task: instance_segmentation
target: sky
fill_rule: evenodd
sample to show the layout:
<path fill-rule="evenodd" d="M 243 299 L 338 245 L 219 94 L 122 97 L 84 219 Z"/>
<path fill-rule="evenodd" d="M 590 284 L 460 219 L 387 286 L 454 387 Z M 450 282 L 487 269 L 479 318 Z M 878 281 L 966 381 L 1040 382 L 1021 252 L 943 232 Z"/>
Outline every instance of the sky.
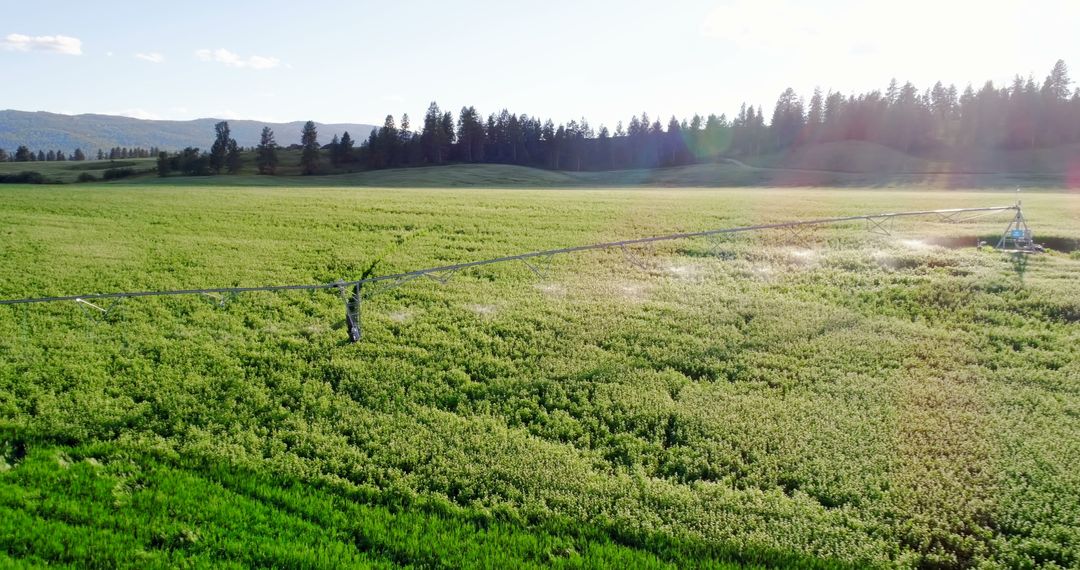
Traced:
<path fill-rule="evenodd" d="M 653 119 L 737 112 L 742 101 L 763 106 L 768 114 L 780 93 L 789 86 L 808 99 L 815 87 L 847 94 L 885 88 L 893 77 L 925 89 L 938 80 L 958 85 L 1008 82 L 1016 74 L 1042 81 L 1058 58 L 1077 66 L 1072 76 L 1080 78 L 1080 44 L 1073 29 L 1080 18 L 1079 0 L 970 1 L 966 0 L 770 0 L 564 1 L 524 2 L 484 0 L 379 2 L 323 0 L 317 3 L 275 0 L 215 2 L 36 2 L 0 0 L 0 108 L 65 113 L 101 113 L 160 119 L 224 118 L 280 122 L 303 120 L 381 124 L 387 114 L 409 113 L 415 128 L 431 100 L 456 114 L 462 106 L 473 105 L 484 115 L 504 109 L 563 122 L 585 116 L 593 127 L 614 125 L 646 111 Z"/>

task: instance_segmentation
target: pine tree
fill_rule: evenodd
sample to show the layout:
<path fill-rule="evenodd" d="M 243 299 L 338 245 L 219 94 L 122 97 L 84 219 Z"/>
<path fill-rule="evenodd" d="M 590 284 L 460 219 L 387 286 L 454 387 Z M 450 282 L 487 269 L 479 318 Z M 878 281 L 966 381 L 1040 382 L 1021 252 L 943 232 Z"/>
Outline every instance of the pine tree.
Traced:
<path fill-rule="evenodd" d="M 1045 81 L 1042 89 L 1043 93 L 1055 99 L 1064 101 L 1068 99 L 1070 95 L 1070 87 L 1071 81 L 1068 75 L 1067 67 L 1064 61 L 1059 59 L 1056 63 Z"/>
<path fill-rule="evenodd" d="M 815 88 L 813 95 L 811 99 L 806 121 L 807 127 L 806 140 L 810 142 L 817 142 L 824 119 L 824 102 L 820 88 Z"/>
<path fill-rule="evenodd" d="M 471 106 L 462 108 L 458 118 L 457 137 L 460 144 L 462 160 L 466 162 L 482 162 L 484 158 L 484 150 L 485 138 L 484 127 L 480 121 L 479 115 L 475 108 Z"/>
<path fill-rule="evenodd" d="M 332 166 L 337 167 L 341 163 L 340 156 L 340 140 L 337 134 L 335 134 L 332 139 L 329 145 L 329 154 Z"/>
<path fill-rule="evenodd" d="M 449 143 L 448 133 L 443 124 L 444 116 L 441 112 L 436 102 L 432 102 L 429 107 L 424 119 L 424 124 L 421 137 L 425 160 L 430 163 L 439 164 L 443 163 L 446 158 L 446 147 Z"/>
<path fill-rule="evenodd" d="M 455 140 L 455 136 L 454 121 L 451 112 L 447 111 L 442 115 L 439 127 L 442 141 L 444 159 L 449 159 L 450 150 Z"/>
<path fill-rule="evenodd" d="M 215 124 L 215 140 L 211 147 L 209 157 L 211 171 L 216 174 L 220 174 L 221 170 L 226 166 L 227 157 L 231 138 L 229 126 L 226 121 L 222 121 Z"/>
<path fill-rule="evenodd" d="M 671 116 L 664 139 L 664 158 L 668 165 L 676 165 L 681 164 L 683 139 L 681 125 L 675 116 Z"/>
<path fill-rule="evenodd" d="M 338 159 L 339 163 L 351 163 L 353 160 L 354 146 L 354 142 L 349 133 L 345 130 L 338 144 Z"/>
<path fill-rule="evenodd" d="M 17 149 L 14 156 L 14 162 L 27 162 L 31 160 L 31 153 L 28 148 L 28 147 L 24 145 L 20 145 Z"/>
<path fill-rule="evenodd" d="M 259 174 L 270 175 L 274 174 L 278 165 L 277 146 L 272 129 L 268 126 L 263 128 L 260 138 L 260 142 L 256 150 L 256 163 Z"/>
<path fill-rule="evenodd" d="M 319 165 L 319 149 L 317 129 L 313 121 L 307 121 L 303 128 L 301 142 L 302 149 L 300 166 L 304 175 L 311 175 L 317 172 Z"/>
<path fill-rule="evenodd" d="M 614 157 L 613 148 L 607 127 L 602 124 L 599 130 L 597 144 L 599 159 L 596 166 L 602 169 L 607 170 L 614 168 Z"/>
<path fill-rule="evenodd" d="M 163 152 L 159 152 L 156 164 L 157 169 L 157 173 L 159 177 L 165 177 L 169 174 L 170 168 L 170 162 L 167 153 Z"/>
<path fill-rule="evenodd" d="M 238 174 L 242 168 L 242 164 L 243 164 L 241 152 L 236 140 L 231 137 L 228 141 L 226 149 L 226 160 L 225 158 L 227 172 L 230 174 Z"/>
<path fill-rule="evenodd" d="M 377 143 L 377 149 L 380 154 L 380 163 L 377 167 L 390 167 L 397 166 L 400 153 L 399 148 L 400 141 L 397 127 L 393 115 L 387 115 L 384 120 L 384 125 L 379 129 Z"/>

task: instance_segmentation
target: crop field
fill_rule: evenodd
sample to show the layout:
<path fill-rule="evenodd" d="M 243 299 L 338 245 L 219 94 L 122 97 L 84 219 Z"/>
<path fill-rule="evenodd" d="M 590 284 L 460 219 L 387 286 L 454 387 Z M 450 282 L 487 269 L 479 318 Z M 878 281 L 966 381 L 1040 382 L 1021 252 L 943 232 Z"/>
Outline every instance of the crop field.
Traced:
<path fill-rule="evenodd" d="M 340 325 L 345 308 L 336 291 L 146 298 L 100 304 L 109 314 L 76 303 L 0 306 L 0 565 L 375 567 L 987 567 L 1079 567 L 1080 555 L 1080 252 L 1080 194 L 1030 192 L 1023 196 L 1024 211 L 1037 236 L 1062 251 L 1022 257 L 974 246 L 1001 234 L 1012 212 L 954 225 L 929 218 L 897 220 L 892 237 L 867 232 L 862 222 L 812 228 L 800 241 L 778 231 L 661 243 L 631 250 L 640 268 L 618 250 L 558 256 L 540 277 L 518 262 L 462 271 L 444 284 L 421 279 L 374 296 L 363 305 L 364 339 L 352 345 Z M 559 247 L 714 228 L 894 211 L 1010 205 L 1012 192 L 837 189 L 468 189 L 173 186 L 166 180 L 145 184 L 0 187 L 0 299 L 150 289 L 332 282 L 358 278 L 372 263 L 383 274 Z"/>

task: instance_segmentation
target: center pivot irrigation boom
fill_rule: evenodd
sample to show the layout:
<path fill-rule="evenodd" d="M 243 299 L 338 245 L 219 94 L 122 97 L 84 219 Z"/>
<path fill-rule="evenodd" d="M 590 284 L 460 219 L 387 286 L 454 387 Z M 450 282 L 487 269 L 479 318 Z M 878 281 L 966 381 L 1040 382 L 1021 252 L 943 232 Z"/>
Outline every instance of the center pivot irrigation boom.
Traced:
<path fill-rule="evenodd" d="M 937 216 L 941 221 L 962 222 L 998 212 L 1015 211 L 1015 216 L 998 244 L 999 249 L 1011 244 L 1021 251 L 1033 251 L 1033 242 L 1019 202 L 1009 206 L 913 211 L 849 216 L 717 229 L 599 243 L 555 249 L 422 269 L 401 273 L 367 277 L 357 280 L 318 284 L 280 285 L 249 287 L 231 287 L 106 293 L 0 300 L 0 305 L 11 305 L 70 301 L 105 310 L 89 302 L 94 300 L 145 297 L 191 295 L 231 295 L 256 291 L 339 290 L 345 302 L 347 328 L 351 342 L 358 342 L 362 336 L 360 313 L 363 297 L 379 291 L 395 288 L 405 283 L 421 277 L 444 283 L 461 271 L 470 268 L 512 261 L 521 261 L 537 275 L 543 275 L 543 269 L 555 255 L 586 251 L 620 248 L 632 263 L 641 263 L 626 249 L 630 246 L 659 242 L 772 229 L 785 229 L 798 238 L 806 227 L 856 221 L 865 221 L 867 230 L 881 235 L 892 235 L 885 223 L 896 218 L 919 216 Z"/>

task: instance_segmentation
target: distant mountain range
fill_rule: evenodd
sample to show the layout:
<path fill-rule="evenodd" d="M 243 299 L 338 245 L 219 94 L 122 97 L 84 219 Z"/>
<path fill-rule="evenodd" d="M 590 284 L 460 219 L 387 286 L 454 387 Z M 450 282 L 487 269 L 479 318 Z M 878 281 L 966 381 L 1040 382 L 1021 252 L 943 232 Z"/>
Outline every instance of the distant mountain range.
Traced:
<path fill-rule="evenodd" d="M 0 148 L 12 152 L 20 145 L 26 145 L 32 150 L 62 150 L 69 153 L 80 147 L 88 156 L 100 149 L 106 150 L 115 147 L 157 147 L 163 150 L 178 150 L 189 146 L 208 149 L 214 138 L 214 125 L 222 119 L 207 118 L 184 121 L 145 120 L 119 116 L 93 114 L 67 115 L 44 112 L 28 112 L 12 110 L 0 110 Z M 228 120 L 231 133 L 241 147 L 257 146 L 263 126 L 269 126 L 273 129 L 277 143 L 282 146 L 299 143 L 304 121 L 285 123 L 270 123 L 247 120 Z M 340 136 L 346 131 L 358 142 L 367 138 L 374 126 L 362 124 L 317 124 L 320 143 L 329 143 L 335 134 Z"/>

